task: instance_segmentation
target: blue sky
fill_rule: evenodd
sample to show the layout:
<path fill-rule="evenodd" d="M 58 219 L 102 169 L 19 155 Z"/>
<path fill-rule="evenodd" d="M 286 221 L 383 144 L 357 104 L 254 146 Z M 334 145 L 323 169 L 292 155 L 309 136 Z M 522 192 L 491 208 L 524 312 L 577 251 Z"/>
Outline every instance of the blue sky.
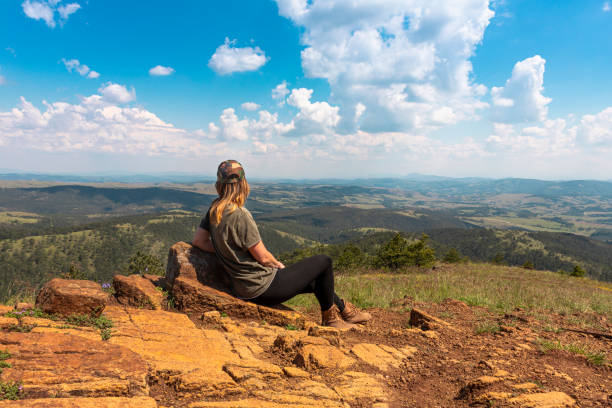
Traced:
<path fill-rule="evenodd" d="M 508 1 L 340 0 L 182 1 L 172 5 L 162 1 L 129 2 L 110 0 L 5 0 L 0 3 L 0 169 L 44 172 L 129 173 L 183 172 L 210 175 L 222 159 L 235 158 L 244 164 L 248 175 L 260 177 L 339 178 L 394 176 L 417 172 L 453 176 L 526 177 L 554 179 L 592 178 L 612 179 L 612 85 L 609 68 L 612 64 L 612 13 L 609 2 Z"/>

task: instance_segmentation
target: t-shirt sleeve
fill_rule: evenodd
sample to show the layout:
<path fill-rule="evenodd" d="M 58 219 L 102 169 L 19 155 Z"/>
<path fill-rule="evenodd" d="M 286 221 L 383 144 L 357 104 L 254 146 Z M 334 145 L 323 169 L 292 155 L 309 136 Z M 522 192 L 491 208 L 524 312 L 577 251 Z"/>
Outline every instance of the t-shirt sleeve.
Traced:
<path fill-rule="evenodd" d="M 241 242 L 243 250 L 247 250 L 259 242 L 261 239 L 257 226 L 251 214 L 247 209 L 243 209 L 243 216 L 241 217 L 240 228 L 238 234 L 242 242 Z"/>
<path fill-rule="evenodd" d="M 200 224 L 199 227 L 205 230 L 210 232 L 210 209 L 209 209 L 206 214 L 204 218 L 202 219 Z"/>

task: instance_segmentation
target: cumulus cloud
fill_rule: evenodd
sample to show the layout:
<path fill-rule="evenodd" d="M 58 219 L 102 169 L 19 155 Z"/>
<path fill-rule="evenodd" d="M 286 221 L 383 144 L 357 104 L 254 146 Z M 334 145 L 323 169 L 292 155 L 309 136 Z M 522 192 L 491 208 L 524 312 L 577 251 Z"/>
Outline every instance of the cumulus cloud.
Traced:
<path fill-rule="evenodd" d="M 159 65 L 157 65 L 149 70 L 149 74 L 152 76 L 168 76 L 174 73 L 176 71 L 172 68 Z"/>
<path fill-rule="evenodd" d="M 265 54 L 265 52 L 258 47 L 235 47 L 236 40 L 231 41 L 226 37 L 224 44 L 219 46 L 209 60 L 208 66 L 220 75 L 227 75 L 236 72 L 256 71 L 266 63 L 268 59 Z"/>
<path fill-rule="evenodd" d="M 290 96 L 287 99 L 287 103 L 291 106 L 296 107 L 299 111 L 293 120 L 295 125 L 294 133 L 300 136 L 308 134 L 323 134 L 331 132 L 336 126 L 341 119 L 338 113 L 339 108 L 328 104 L 327 102 L 310 102 L 314 90 L 304 88 L 292 89 Z"/>
<path fill-rule="evenodd" d="M 199 137 L 163 121 L 154 114 L 144 109 L 132 107 L 122 107 L 105 102 L 100 95 L 94 95 L 82 99 L 80 103 L 74 104 L 62 102 L 44 103 L 45 110 L 41 111 L 22 96 L 20 105 L 7 112 L 0 112 L 0 143 L 9 146 L 54 152 L 88 151 L 133 154 L 185 156 L 203 154 L 210 150 L 213 146 L 201 142 Z M 223 148 L 221 143 L 215 147 Z"/>
<path fill-rule="evenodd" d="M 280 14 L 304 29 L 301 40 L 305 47 L 301 54 L 302 66 L 307 76 L 326 79 L 332 88 L 333 101 L 338 103 L 343 121 L 342 126 L 347 132 L 356 128 L 355 117 L 359 108 L 360 127 L 369 131 L 411 131 L 474 118 L 478 110 L 487 106 L 479 100 L 484 88 L 470 80 L 472 69 L 470 59 L 494 13 L 483 0 L 467 0 L 453 1 L 433 0 L 356 2 L 351 0 L 276 0 Z"/>
<path fill-rule="evenodd" d="M 599 145 L 608 145 L 609 148 L 612 148 L 612 107 L 608 107 L 599 113 L 595 115 L 588 114 L 583 116 L 580 121 L 577 131 L 579 136 L 585 141 L 590 144 Z"/>
<path fill-rule="evenodd" d="M 515 153 L 526 154 L 532 156 L 547 156 L 564 154 L 568 154 L 576 149 L 576 126 L 568 126 L 567 120 L 562 119 L 556 119 L 552 120 L 545 120 L 538 126 L 533 126 L 525 127 L 519 130 L 513 124 L 501 123 L 495 123 L 492 134 L 486 140 L 488 150 L 501 153 Z"/>
<path fill-rule="evenodd" d="M 108 82 L 98 89 L 101 96 L 106 102 L 113 103 L 123 104 L 134 101 L 136 98 L 135 91 L 133 87 L 129 90 L 123 85 L 118 84 L 114 83 Z"/>
<path fill-rule="evenodd" d="M 63 57 L 62 61 L 69 72 L 75 71 L 80 75 L 89 78 L 94 79 L 99 78 L 100 74 L 97 72 L 92 70 L 86 65 L 82 64 L 76 59 L 67 60 Z"/>
<path fill-rule="evenodd" d="M 278 102 L 280 106 L 284 105 L 286 96 L 290 93 L 287 82 L 283 81 L 275 87 L 271 92 L 272 98 Z"/>
<path fill-rule="evenodd" d="M 48 27 L 54 28 L 58 22 L 62 24 L 68 20 L 69 16 L 77 11 L 82 7 L 77 3 L 61 4 L 61 0 L 40 0 L 42 1 L 25 0 L 22 4 L 22 9 L 27 17 L 37 20 L 43 20 Z M 56 12 L 58 16 L 56 21 Z"/>
<path fill-rule="evenodd" d="M 260 105 L 257 104 L 253 102 L 246 102 L 241 105 L 242 109 L 249 111 L 255 111 L 260 108 Z"/>
<path fill-rule="evenodd" d="M 495 121 L 507 123 L 520 122 L 533 122 L 546 120 L 548 105 L 551 99 L 543 95 L 543 83 L 546 61 L 539 54 L 521 61 L 517 62 L 512 70 L 512 74 L 503 87 L 492 87 L 491 92 L 493 107 L 492 113 Z"/>

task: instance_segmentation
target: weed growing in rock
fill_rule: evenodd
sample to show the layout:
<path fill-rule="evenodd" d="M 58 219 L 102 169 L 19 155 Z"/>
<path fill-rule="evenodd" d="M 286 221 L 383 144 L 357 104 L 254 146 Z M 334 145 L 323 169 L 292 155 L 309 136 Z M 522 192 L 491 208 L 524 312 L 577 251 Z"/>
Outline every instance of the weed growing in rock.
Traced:
<path fill-rule="evenodd" d="M 47 319 L 55 321 L 59 319 L 59 316 L 52 314 L 46 313 L 39 309 L 28 309 L 30 310 L 12 311 L 6 312 L 4 316 L 18 319 L 20 322 L 23 317 L 30 317 Z"/>
<path fill-rule="evenodd" d="M 23 387 L 21 382 L 4 382 L 0 381 L 0 400 L 16 400 L 20 399 L 23 391 Z"/>
<path fill-rule="evenodd" d="M 111 294 L 111 295 L 115 293 L 115 291 L 111 283 L 105 282 L 107 283 L 102 283 L 101 287 L 104 292 Z"/>
<path fill-rule="evenodd" d="M 23 333 L 32 332 L 30 331 L 38 325 L 34 324 L 24 324 L 20 322 L 21 323 L 15 324 L 11 324 L 5 327 L 3 331 L 12 332 L 19 332 Z"/>
<path fill-rule="evenodd" d="M 111 329 L 113 325 L 112 321 L 105 316 L 101 314 L 98 318 L 87 315 L 78 315 L 74 314 L 66 317 L 65 319 L 67 323 L 76 326 L 80 326 L 93 327 L 99 329 L 101 336 L 102 340 L 108 340 L 111 336 Z"/>
<path fill-rule="evenodd" d="M 109 328 L 105 328 L 100 331 L 101 337 L 101 338 L 103 341 L 107 341 L 111 336 L 111 329 Z"/>
<path fill-rule="evenodd" d="M 501 328 L 500 328 L 499 324 L 498 324 L 494 322 L 483 322 L 476 326 L 474 330 L 475 334 L 490 333 L 495 333 L 500 332 Z"/>
<path fill-rule="evenodd" d="M 11 366 L 12 365 L 4 360 L 6 360 L 11 357 L 11 354 L 9 353 L 5 350 L 6 351 L 0 351 L 0 374 L 1 374 L 4 368 L 10 368 Z"/>
<path fill-rule="evenodd" d="M 543 339 L 539 339 L 537 342 L 541 352 L 546 353 L 552 350 L 560 350 L 569 352 L 574 354 L 583 355 L 591 364 L 598 365 L 602 365 L 607 362 L 606 353 L 599 351 L 595 351 L 582 344 L 576 343 L 564 344 L 559 341 L 552 341 Z"/>
<path fill-rule="evenodd" d="M 290 330 L 295 331 L 293 330 L 298 330 L 300 329 L 296 326 L 292 324 L 287 324 L 285 327 L 286 330 Z"/>

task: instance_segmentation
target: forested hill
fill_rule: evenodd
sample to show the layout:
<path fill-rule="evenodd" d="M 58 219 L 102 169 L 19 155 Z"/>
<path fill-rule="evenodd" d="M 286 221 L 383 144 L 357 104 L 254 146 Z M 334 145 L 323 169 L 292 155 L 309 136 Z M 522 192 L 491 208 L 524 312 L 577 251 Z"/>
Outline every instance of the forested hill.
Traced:
<path fill-rule="evenodd" d="M 264 242 L 274 253 L 279 254 L 314 245 L 324 244 L 338 252 L 351 241 L 372 255 L 397 232 L 414 239 L 424 232 L 430 236 L 430 243 L 440 260 L 452 247 L 473 261 L 492 261 L 514 265 L 531 264 L 537 269 L 570 271 L 576 264 L 582 266 L 590 277 L 612 281 L 612 242 L 612 220 L 609 200 L 597 199 L 586 196 L 547 200 L 526 195 L 493 197 L 471 201 L 458 195 L 446 201 L 438 195 L 426 196 L 417 192 L 376 187 L 329 185 L 287 185 L 278 184 L 253 184 L 253 193 L 247 203 L 258 223 Z M 93 279 L 107 281 L 117 272 L 124 272 L 130 258 L 138 251 L 152 255 L 165 264 L 169 246 L 179 240 L 189 241 L 202 216 L 214 198 L 212 185 L 195 184 L 171 186 L 116 186 L 64 185 L 0 188 L 0 301 L 37 288 L 40 283 L 67 272 L 72 265 Z M 442 184 L 446 180 L 431 181 Z"/>

